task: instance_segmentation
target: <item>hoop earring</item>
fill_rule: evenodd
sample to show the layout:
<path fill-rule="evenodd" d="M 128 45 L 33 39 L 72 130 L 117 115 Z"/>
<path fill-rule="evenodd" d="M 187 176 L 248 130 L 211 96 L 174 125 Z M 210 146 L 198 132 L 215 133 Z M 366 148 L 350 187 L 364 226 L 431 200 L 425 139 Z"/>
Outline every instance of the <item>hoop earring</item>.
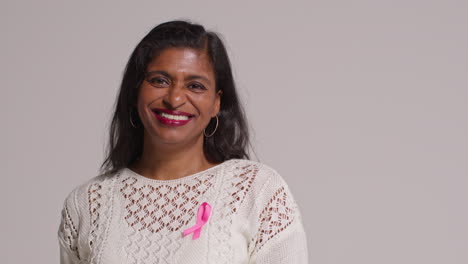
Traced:
<path fill-rule="evenodd" d="M 216 131 L 218 127 L 219 120 L 218 119 L 218 115 L 214 116 L 216 117 L 216 125 L 214 130 L 211 134 L 207 135 L 206 134 L 206 128 L 204 129 L 204 133 L 203 131 L 205 137 L 209 137 L 213 136 Z"/>
<path fill-rule="evenodd" d="M 135 123 L 134 125 L 132 115 L 133 111 L 133 107 L 130 112 L 130 122 L 132 126 L 132 127 L 137 128 L 139 127 L 135 126 Z"/>

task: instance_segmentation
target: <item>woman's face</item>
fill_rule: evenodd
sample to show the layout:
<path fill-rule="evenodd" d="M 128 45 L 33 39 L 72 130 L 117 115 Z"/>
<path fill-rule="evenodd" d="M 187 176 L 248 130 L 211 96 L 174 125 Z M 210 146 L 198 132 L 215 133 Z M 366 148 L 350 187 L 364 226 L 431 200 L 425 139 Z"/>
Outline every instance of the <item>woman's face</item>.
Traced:
<path fill-rule="evenodd" d="M 202 139 L 204 129 L 208 124 L 211 118 L 216 116 L 219 111 L 221 91 L 216 92 L 214 71 L 206 51 L 188 48 L 166 48 L 148 64 L 146 77 L 142 83 L 138 97 L 138 110 L 140 118 L 145 128 L 145 138 L 158 143 L 189 143 Z"/>

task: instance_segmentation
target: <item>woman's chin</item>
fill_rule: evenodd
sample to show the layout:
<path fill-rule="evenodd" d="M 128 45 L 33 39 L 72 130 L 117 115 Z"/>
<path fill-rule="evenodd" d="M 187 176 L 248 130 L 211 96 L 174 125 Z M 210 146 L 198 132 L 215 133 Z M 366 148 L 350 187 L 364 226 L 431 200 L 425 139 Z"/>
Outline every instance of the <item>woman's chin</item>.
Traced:
<path fill-rule="evenodd" d="M 192 142 L 199 140 L 199 137 L 196 137 L 190 136 L 186 134 L 178 133 L 174 131 L 170 132 L 172 133 L 159 133 L 151 135 L 151 141 L 163 144 L 174 145 L 184 145 L 184 144 L 188 145 Z"/>

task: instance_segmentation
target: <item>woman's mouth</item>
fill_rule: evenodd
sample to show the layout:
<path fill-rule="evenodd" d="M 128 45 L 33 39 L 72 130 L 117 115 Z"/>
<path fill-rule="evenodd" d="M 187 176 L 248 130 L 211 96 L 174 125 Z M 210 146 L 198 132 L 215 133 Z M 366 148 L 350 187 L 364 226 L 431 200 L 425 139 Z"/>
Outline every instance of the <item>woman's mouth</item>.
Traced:
<path fill-rule="evenodd" d="M 191 121 L 194 116 L 194 115 L 185 112 L 166 109 L 157 108 L 153 108 L 152 111 L 159 122 L 165 125 L 172 126 L 179 126 L 184 125 Z"/>

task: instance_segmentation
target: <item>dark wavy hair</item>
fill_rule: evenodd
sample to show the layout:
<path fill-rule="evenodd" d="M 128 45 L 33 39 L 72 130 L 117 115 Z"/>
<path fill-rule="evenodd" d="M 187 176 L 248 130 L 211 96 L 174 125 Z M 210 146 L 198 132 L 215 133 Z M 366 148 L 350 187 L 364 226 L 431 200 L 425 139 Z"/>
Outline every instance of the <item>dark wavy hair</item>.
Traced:
<path fill-rule="evenodd" d="M 207 51 L 215 73 L 216 91 L 222 90 L 219 118 L 219 123 L 216 133 L 211 137 L 204 137 L 204 154 L 209 161 L 216 163 L 235 158 L 250 159 L 247 148 L 250 147 L 248 128 L 244 111 L 239 101 L 231 68 L 231 64 L 224 44 L 216 33 L 207 30 L 201 25 L 185 21 L 170 21 L 161 24 L 152 29 L 138 44 L 131 55 L 125 69 L 119 93 L 114 105 L 115 109 L 109 130 L 109 139 L 107 147 L 106 157 L 101 166 L 101 173 L 111 173 L 128 166 L 141 157 L 143 146 L 143 126 L 137 115 L 132 115 L 132 112 L 137 113 L 136 104 L 141 84 L 144 78 L 148 63 L 166 48 L 177 47 L 184 47 Z M 207 131 L 213 131 L 216 122 L 213 118 L 207 126 Z M 136 124 L 137 128 L 131 126 L 130 119 Z"/>

